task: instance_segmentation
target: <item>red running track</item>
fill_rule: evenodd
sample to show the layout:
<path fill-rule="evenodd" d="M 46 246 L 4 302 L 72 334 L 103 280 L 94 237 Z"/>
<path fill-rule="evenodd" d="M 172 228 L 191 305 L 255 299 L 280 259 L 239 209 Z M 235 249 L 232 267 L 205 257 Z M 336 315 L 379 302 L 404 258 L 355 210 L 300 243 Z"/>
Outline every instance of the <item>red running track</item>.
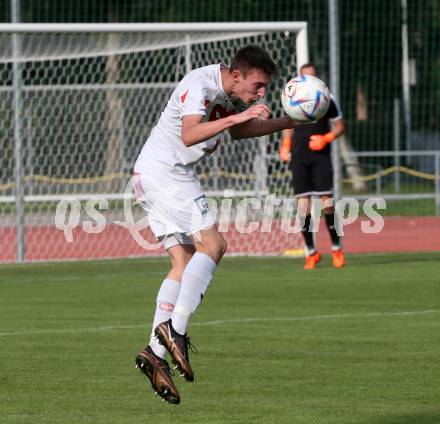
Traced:
<path fill-rule="evenodd" d="M 73 242 L 69 243 L 65 240 L 63 232 L 52 226 L 38 226 L 26 227 L 25 235 L 26 243 L 26 261 L 40 260 L 85 259 L 114 258 L 164 255 L 163 249 L 148 251 L 139 246 L 133 239 L 128 230 L 112 224 L 99 234 L 87 234 L 78 228 L 73 231 Z M 383 230 L 376 234 L 365 234 L 361 229 L 361 219 L 344 227 L 344 249 L 347 253 L 440 251 L 440 217 L 384 217 L 385 223 Z M 228 232 L 222 234 L 228 241 L 228 254 L 282 254 L 286 249 L 298 248 L 302 246 L 300 234 L 289 235 L 282 231 L 279 222 L 273 222 L 270 232 L 263 233 L 259 231 L 248 234 L 241 234 L 231 226 Z M 14 262 L 16 257 L 16 232 L 14 227 L 0 227 L 0 262 Z M 317 247 L 322 253 L 330 252 L 330 243 L 325 224 L 321 222 L 317 238 Z M 152 244 L 155 237 L 147 230 L 144 235 Z"/>

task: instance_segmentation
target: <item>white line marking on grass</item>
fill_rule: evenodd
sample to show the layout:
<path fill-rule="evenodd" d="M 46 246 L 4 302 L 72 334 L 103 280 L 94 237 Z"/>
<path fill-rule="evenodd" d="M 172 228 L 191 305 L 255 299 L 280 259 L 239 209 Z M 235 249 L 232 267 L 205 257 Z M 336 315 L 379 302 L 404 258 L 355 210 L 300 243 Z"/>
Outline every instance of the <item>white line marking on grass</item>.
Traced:
<path fill-rule="evenodd" d="M 407 316 L 440 313 L 440 310 L 424 310 L 422 311 L 413 311 L 391 312 L 384 312 L 352 314 L 340 314 L 322 315 L 299 317 L 282 317 L 260 318 L 249 318 L 226 320 L 220 320 L 203 322 L 197 323 L 197 322 L 190 324 L 194 326 L 217 325 L 232 323 L 260 322 L 275 321 L 305 321 L 310 320 L 333 319 L 345 318 L 370 317 L 395 316 Z"/>
<path fill-rule="evenodd" d="M 330 319 L 353 318 L 383 317 L 386 316 L 410 316 L 430 314 L 440 313 L 440 310 L 424 310 L 420 311 L 383 312 L 362 313 L 358 314 L 339 314 L 325 315 L 286 317 L 256 318 L 246 318 L 226 320 L 219 320 L 200 322 L 195 322 L 190 325 L 194 326 L 203 326 L 220 325 L 234 323 L 263 322 L 288 321 L 300 321 L 315 320 Z M 143 325 L 114 325 L 98 327 L 84 328 L 57 329 L 35 330 L 4 332 L 0 333 L 0 337 L 43 334 L 77 333 L 86 332 L 98 332 L 131 329 L 146 328 L 149 326 Z"/>
<path fill-rule="evenodd" d="M 84 282 L 88 283 L 92 280 L 100 280 L 109 278 L 109 279 L 113 277 L 113 274 L 96 274 L 92 276 L 75 276 L 53 277 L 38 277 L 32 278 L 16 279 L 1 281 L 0 283 L 5 284 L 22 284 L 39 283 L 66 282 L 80 280 L 84 280 Z M 140 275 L 145 274 L 145 270 L 133 273 L 124 273 L 124 277 L 131 277 Z M 166 275 L 166 272 L 156 271 L 148 272 L 148 275 Z"/>
<path fill-rule="evenodd" d="M 34 330 L 22 331 L 10 332 L 0 333 L 0 337 L 13 336 L 25 335 L 44 334 L 51 334 L 70 333 L 93 332 L 110 331 L 123 329 L 127 329 L 144 328 L 144 325 L 115 325 L 113 326 L 108 326 L 85 328 L 81 328 L 59 329 Z"/>
<path fill-rule="evenodd" d="M 18 284 L 24 283 L 57 282 L 71 281 L 80 280 L 84 280 L 88 279 L 84 276 L 66 276 L 64 277 L 46 277 L 30 278 L 20 279 L 8 281 L 2 281 L 3 284 Z M 91 278 L 93 279 L 99 279 L 103 278 L 103 275 L 98 274 L 100 275 L 95 275 Z"/>

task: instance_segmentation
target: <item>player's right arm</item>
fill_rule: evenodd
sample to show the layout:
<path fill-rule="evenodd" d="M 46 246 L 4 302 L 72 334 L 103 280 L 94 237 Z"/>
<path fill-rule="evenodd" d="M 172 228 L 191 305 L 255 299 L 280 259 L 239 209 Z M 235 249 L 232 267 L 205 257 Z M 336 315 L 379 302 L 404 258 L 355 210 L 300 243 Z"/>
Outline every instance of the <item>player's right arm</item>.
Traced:
<path fill-rule="evenodd" d="M 181 135 L 183 143 L 188 147 L 195 145 L 212 138 L 223 131 L 236 125 L 241 124 L 254 119 L 258 119 L 267 120 L 269 116 L 269 110 L 267 106 L 263 104 L 257 104 L 238 114 L 232 115 L 212 121 L 202 122 L 204 115 L 186 115 L 182 117 L 182 131 Z"/>

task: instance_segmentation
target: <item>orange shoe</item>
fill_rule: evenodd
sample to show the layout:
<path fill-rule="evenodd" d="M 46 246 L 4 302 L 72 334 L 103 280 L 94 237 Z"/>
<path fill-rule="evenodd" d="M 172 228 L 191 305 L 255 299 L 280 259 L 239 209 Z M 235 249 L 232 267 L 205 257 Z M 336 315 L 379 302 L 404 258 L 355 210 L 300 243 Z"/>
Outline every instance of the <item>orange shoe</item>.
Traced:
<path fill-rule="evenodd" d="M 345 260 L 343 252 L 339 249 L 332 252 L 332 258 L 333 266 L 336 268 L 340 268 L 344 267 L 345 264 Z"/>
<path fill-rule="evenodd" d="M 320 261 L 321 257 L 319 253 L 320 252 L 316 252 L 311 255 L 307 256 L 306 255 L 304 269 L 308 270 L 309 269 L 314 269 L 316 266 Z"/>

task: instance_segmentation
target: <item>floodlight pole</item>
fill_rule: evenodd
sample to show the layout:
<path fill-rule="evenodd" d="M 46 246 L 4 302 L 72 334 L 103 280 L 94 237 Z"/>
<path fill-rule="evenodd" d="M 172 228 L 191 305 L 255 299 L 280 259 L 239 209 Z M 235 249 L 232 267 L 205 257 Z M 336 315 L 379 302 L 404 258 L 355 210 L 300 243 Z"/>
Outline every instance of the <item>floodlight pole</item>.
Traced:
<path fill-rule="evenodd" d="M 329 31 L 330 65 L 330 87 L 331 91 L 338 100 L 340 99 L 339 72 L 340 67 L 339 42 L 338 2 L 338 0 L 329 0 L 328 7 L 329 5 Z M 333 169 L 333 180 L 334 200 L 335 204 L 342 197 L 341 182 L 341 170 L 340 149 L 338 143 L 332 143 L 331 145 Z"/>
<path fill-rule="evenodd" d="M 15 194 L 16 218 L 17 262 L 23 262 L 25 258 L 25 232 L 24 201 L 23 172 L 22 149 L 22 73 L 21 64 L 18 60 L 21 49 L 21 34 L 15 33 L 12 36 L 12 50 L 14 59 L 13 64 L 13 82 L 14 104 L 14 134 L 15 180 Z M 11 21 L 14 23 L 19 23 L 21 19 L 20 14 L 20 0 L 11 0 Z"/>

